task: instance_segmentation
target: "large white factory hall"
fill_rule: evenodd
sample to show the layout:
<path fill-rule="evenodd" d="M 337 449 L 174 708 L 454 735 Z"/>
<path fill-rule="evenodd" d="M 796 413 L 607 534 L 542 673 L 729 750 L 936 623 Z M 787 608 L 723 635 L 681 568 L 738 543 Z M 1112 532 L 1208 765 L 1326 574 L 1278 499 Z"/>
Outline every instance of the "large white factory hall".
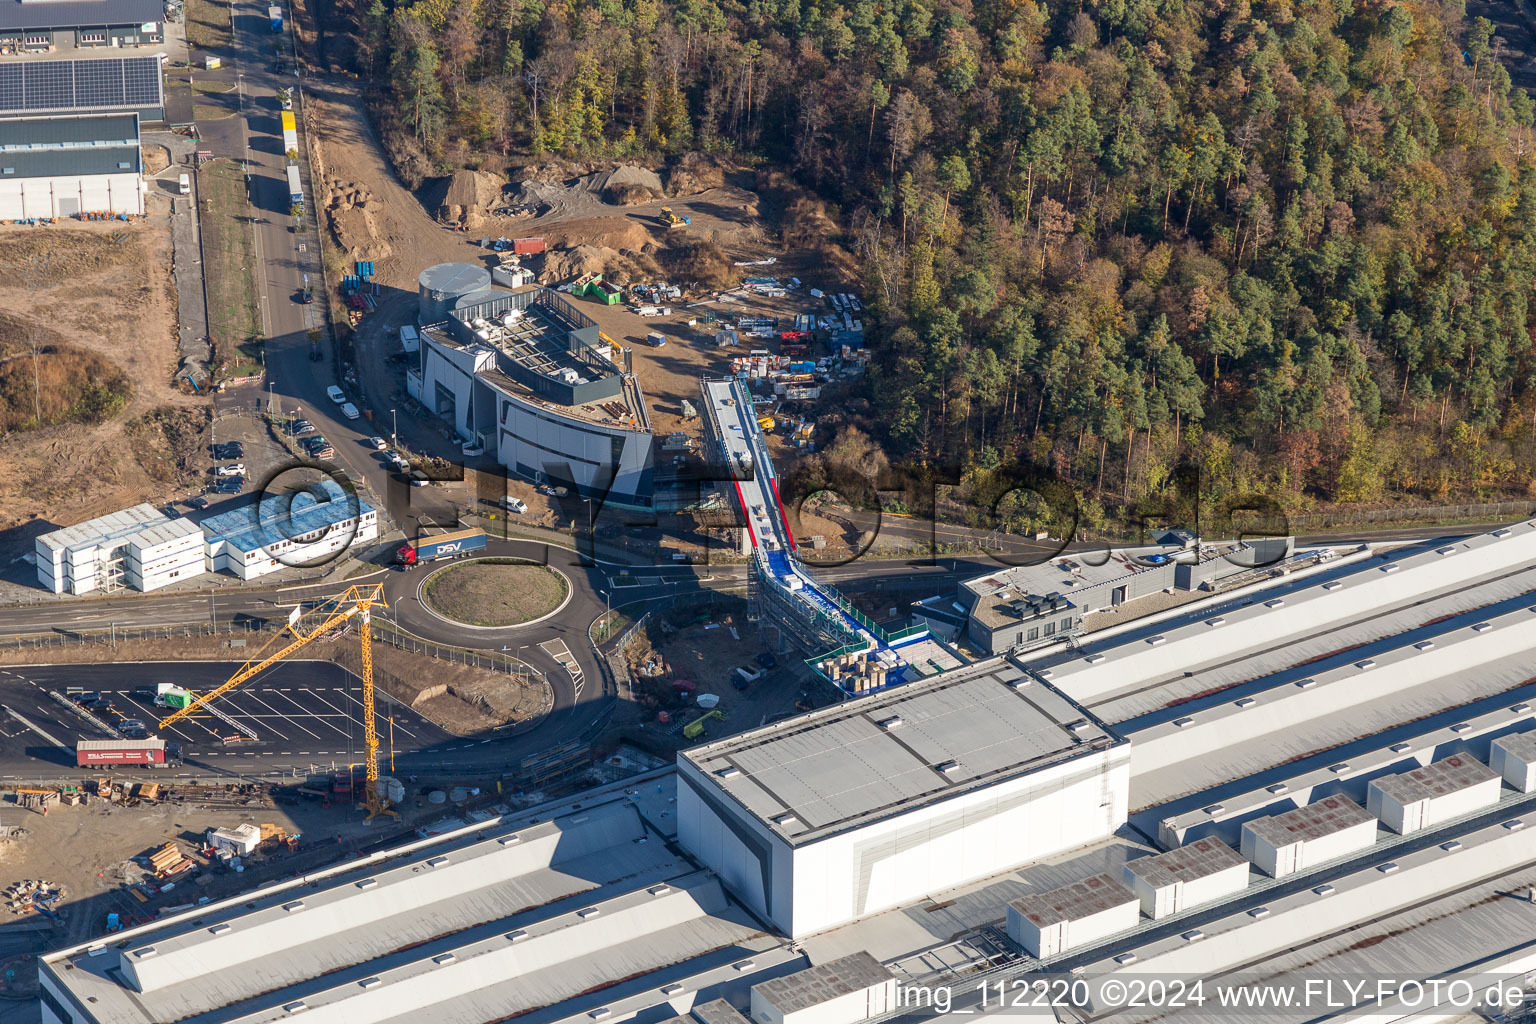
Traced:
<path fill-rule="evenodd" d="M 1070 1007 L 1005 1011 L 1071 1021 L 1177 1019 L 1209 1008 L 1123 1005 L 1112 985 L 1156 977 L 1272 985 L 1331 977 L 1468 978 L 1536 985 L 1536 520 L 1469 537 L 1297 554 L 1244 586 L 1017 657 L 998 656 L 686 750 L 673 766 L 181 914 L 43 957 L 41 976 L 46 1024 L 268 1024 L 301 1015 L 306 1024 L 484 1024 L 516 1018 L 525 1024 L 852 1024 L 872 1020 L 1001 1015 L 995 994 L 1042 975 L 1074 980 Z M 1371 990 L 1356 1000 L 1232 1015 L 1230 1020 L 1493 1021 L 1499 1011 Z"/>

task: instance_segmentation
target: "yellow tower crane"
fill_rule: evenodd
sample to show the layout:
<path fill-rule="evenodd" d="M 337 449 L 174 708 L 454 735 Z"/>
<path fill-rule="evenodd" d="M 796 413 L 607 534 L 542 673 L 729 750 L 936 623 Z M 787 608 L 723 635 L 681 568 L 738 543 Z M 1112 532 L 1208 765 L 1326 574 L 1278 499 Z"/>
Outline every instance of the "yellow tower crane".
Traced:
<path fill-rule="evenodd" d="M 375 721 L 375 702 L 371 637 L 371 616 L 374 605 L 387 605 L 380 584 L 352 585 L 342 594 L 321 603 L 313 612 L 306 614 L 302 605 L 294 609 L 284 630 L 266 644 L 223 684 L 204 694 L 195 696 L 184 706 L 160 721 L 161 729 L 205 711 L 229 722 L 228 717 L 213 707 L 213 702 L 282 659 L 288 657 L 331 630 L 354 619 L 358 621 L 361 646 L 361 674 L 363 686 L 363 714 L 366 776 L 365 797 L 369 820 L 381 814 L 397 815 L 378 792 L 378 761 L 379 743 Z M 302 620 L 316 613 L 323 614 L 323 619 L 313 627 L 301 627 Z M 272 645 L 290 636 L 288 642 L 271 654 L 264 654 Z"/>

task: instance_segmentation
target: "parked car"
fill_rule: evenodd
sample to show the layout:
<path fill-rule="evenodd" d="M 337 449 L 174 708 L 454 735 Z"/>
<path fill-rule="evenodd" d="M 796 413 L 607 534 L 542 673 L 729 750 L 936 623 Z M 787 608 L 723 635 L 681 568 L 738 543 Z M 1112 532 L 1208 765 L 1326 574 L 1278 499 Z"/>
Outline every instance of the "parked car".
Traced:
<path fill-rule="evenodd" d="M 346 398 L 344 393 L 337 385 L 332 385 L 327 388 L 326 393 L 330 400 L 339 405 L 346 402 Z"/>
<path fill-rule="evenodd" d="M 235 463 L 228 465 L 215 467 L 215 474 L 220 477 L 245 476 L 246 468 L 243 463 Z"/>
<path fill-rule="evenodd" d="M 351 402 L 346 402 L 341 405 L 341 410 L 344 416 L 350 420 L 355 420 L 359 418 L 360 414 L 358 409 Z"/>
<path fill-rule="evenodd" d="M 367 439 L 366 443 L 373 447 L 374 449 L 382 451 L 388 448 L 387 442 L 382 437 L 374 436 Z"/>
<path fill-rule="evenodd" d="M 199 497 L 193 497 L 186 500 L 184 503 L 187 507 L 196 510 L 200 510 L 205 509 L 209 506 L 209 502 L 205 498 Z"/>
<path fill-rule="evenodd" d="M 325 445 L 310 450 L 311 457 L 315 459 L 329 459 L 334 457 L 336 453 L 334 447 L 330 445 Z"/>
<path fill-rule="evenodd" d="M 211 451 L 215 457 L 242 457 L 244 453 L 244 444 L 239 441 L 228 441 L 211 445 Z"/>
<path fill-rule="evenodd" d="M 296 436 L 300 436 L 312 433 L 317 429 L 307 420 L 300 419 L 293 424 L 292 432 Z"/>
<path fill-rule="evenodd" d="M 313 448 L 328 446 L 329 442 L 321 435 L 317 435 L 307 438 L 302 443 L 306 449 L 315 449 Z"/>
<path fill-rule="evenodd" d="M 217 486 L 216 493 L 223 494 L 236 494 L 242 492 L 244 485 L 244 477 L 228 478 Z"/>
<path fill-rule="evenodd" d="M 527 503 L 520 499 L 512 496 L 506 496 L 501 499 L 502 506 L 505 510 L 519 514 L 525 514 L 527 511 Z"/>
<path fill-rule="evenodd" d="M 410 462 L 398 453 L 391 453 L 386 461 L 395 469 L 399 471 L 407 471 L 410 467 Z"/>

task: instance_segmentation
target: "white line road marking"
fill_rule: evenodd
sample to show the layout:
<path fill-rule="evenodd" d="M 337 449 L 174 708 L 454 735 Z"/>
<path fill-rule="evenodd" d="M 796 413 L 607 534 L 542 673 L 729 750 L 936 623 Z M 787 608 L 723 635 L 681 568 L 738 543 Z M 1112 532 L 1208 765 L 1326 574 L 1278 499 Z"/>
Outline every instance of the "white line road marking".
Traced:
<path fill-rule="evenodd" d="M 312 737 L 318 739 L 318 735 L 307 728 L 300 722 L 278 710 L 258 695 L 259 691 L 254 691 L 246 695 L 261 704 L 276 715 Z"/>
<path fill-rule="evenodd" d="M 70 747 L 31 722 L 13 709 L 0 705 L 8 714 L 24 726 L 60 748 L 68 750 Z"/>
<path fill-rule="evenodd" d="M 315 700 L 326 707 L 331 709 L 351 723 L 355 723 L 361 731 L 362 723 L 351 718 L 346 711 L 332 704 L 317 692 L 303 687 L 300 692 L 307 693 Z M 350 741 L 354 738 L 353 733 L 349 729 L 345 730 L 336 725 L 328 716 L 305 709 L 305 713 L 335 730 Z M 287 699 L 297 707 L 304 707 L 289 696 Z"/>
<path fill-rule="evenodd" d="M 397 721 L 395 725 L 395 729 L 403 733 L 410 738 L 415 739 L 417 734 L 404 725 Z M 343 691 L 345 698 L 357 704 L 360 709 L 362 705 L 361 699 L 353 695 L 350 690 Z M 382 723 L 381 728 L 387 730 L 389 726 L 386 715 L 385 719 Z M 357 719 L 361 727 L 361 720 Z"/>

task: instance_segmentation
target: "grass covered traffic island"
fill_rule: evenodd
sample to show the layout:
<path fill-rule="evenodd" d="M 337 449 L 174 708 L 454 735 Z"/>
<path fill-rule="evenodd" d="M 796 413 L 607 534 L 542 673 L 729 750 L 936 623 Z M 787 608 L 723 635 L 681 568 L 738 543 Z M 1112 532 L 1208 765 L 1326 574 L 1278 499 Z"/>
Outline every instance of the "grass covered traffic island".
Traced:
<path fill-rule="evenodd" d="M 565 599 L 568 583 L 562 575 L 542 565 L 515 559 L 483 559 L 447 567 L 434 573 L 425 583 L 421 597 L 431 610 L 444 617 L 469 625 L 489 627 L 516 625 L 541 617 L 556 609 Z"/>

